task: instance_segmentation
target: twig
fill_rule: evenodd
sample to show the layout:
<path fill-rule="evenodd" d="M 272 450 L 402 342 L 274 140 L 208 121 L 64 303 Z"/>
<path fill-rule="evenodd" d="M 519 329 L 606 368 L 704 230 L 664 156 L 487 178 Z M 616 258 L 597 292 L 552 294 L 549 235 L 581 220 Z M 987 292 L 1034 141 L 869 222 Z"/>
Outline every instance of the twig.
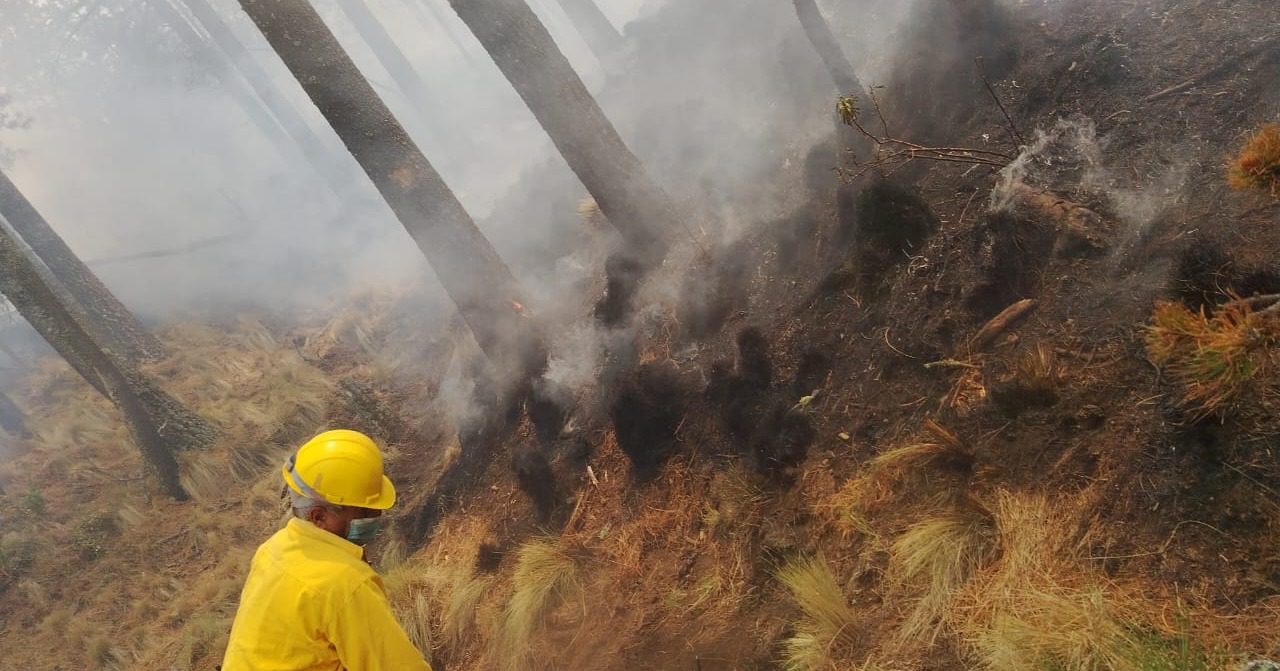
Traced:
<path fill-rule="evenodd" d="M 885 137 L 891 136 L 887 126 L 887 122 L 883 114 L 878 98 L 875 93 L 875 87 L 873 85 L 869 90 L 869 94 L 878 117 L 881 123 L 883 132 Z"/>
<path fill-rule="evenodd" d="M 988 322 L 982 328 L 973 338 L 971 342 L 971 349 L 976 352 L 984 350 L 1001 334 L 1018 323 L 1033 311 L 1039 305 L 1035 299 L 1024 299 L 1009 306 Z"/>
<path fill-rule="evenodd" d="M 1280 37 L 1272 37 L 1252 47 L 1185 81 L 1145 97 L 1143 102 L 1151 102 L 1167 96 L 1187 90 L 1209 79 L 1223 74 L 1243 61 L 1274 48 L 1280 49 Z"/>
<path fill-rule="evenodd" d="M 924 364 L 924 368 L 928 369 L 939 368 L 955 368 L 960 367 L 981 370 L 981 367 L 972 363 L 953 359 L 944 359 Z"/>
<path fill-rule="evenodd" d="M 884 341 L 889 348 L 895 352 L 905 357 L 913 359 L 917 359 L 917 357 L 910 355 L 895 347 L 889 340 L 889 327 L 886 327 L 884 333 Z"/>
<path fill-rule="evenodd" d="M 979 56 L 974 59 L 981 78 L 986 89 L 1003 115 L 1007 123 L 1012 136 L 1017 146 L 1021 147 L 1026 145 L 1025 139 L 1019 131 L 1011 116 L 1002 102 L 987 76 L 985 70 L 985 66 L 983 57 Z"/>

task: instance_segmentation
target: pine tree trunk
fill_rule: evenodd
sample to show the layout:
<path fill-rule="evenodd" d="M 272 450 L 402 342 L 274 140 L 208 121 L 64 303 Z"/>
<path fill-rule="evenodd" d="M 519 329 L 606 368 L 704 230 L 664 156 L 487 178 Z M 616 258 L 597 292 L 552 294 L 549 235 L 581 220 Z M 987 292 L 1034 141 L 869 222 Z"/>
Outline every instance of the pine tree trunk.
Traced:
<path fill-rule="evenodd" d="M 0 213 L 72 296 L 84 309 L 90 319 L 90 327 L 98 331 L 104 346 L 113 350 L 133 365 L 162 358 L 165 353 L 164 347 L 114 296 L 92 271 L 81 261 L 4 173 L 0 170 Z"/>
<path fill-rule="evenodd" d="M 357 160 L 421 250 L 483 350 L 496 367 L 525 372 L 542 368 L 546 353 L 531 321 L 521 313 L 522 291 L 513 275 L 456 197 L 363 76 L 307 0 L 239 0 L 246 11 Z"/>
<path fill-rule="evenodd" d="M 22 368 L 26 368 L 25 363 L 13 349 L 0 340 L 0 353 L 3 353 L 11 362 L 15 367 Z"/>
<path fill-rule="evenodd" d="M 397 46 L 382 24 L 362 0 L 349 2 L 339 2 L 338 4 L 357 32 L 398 87 L 424 119 L 422 126 L 434 131 L 431 120 L 438 117 L 441 106 L 432 96 L 428 87 L 401 49 Z"/>
<path fill-rule="evenodd" d="M 650 177 L 636 156 L 630 151 L 540 20 L 524 0 L 450 0 L 451 5 L 515 88 L 610 222 L 624 236 L 636 258 L 646 267 L 657 264 L 665 254 L 671 236 L 683 226 L 669 197 Z"/>
<path fill-rule="evenodd" d="M 335 193 L 342 194 L 348 190 L 352 179 L 358 175 L 343 169 L 325 147 L 324 141 L 316 134 L 298 109 L 279 90 L 269 75 L 240 41 L 207 0 L 181 0 L 206 32 L 214 44 L 230 61 L 296 145 L 309 164 L 323 177 Z"/>
<path fill-rule="evenodd" d="M 297 158 L 306 160 L 300 149 L 283 130 L 260 99 L 239 75 L 231 69 L 227 57 L 196 31 L 182 14 L 171 4 L 171 0 L 148 0 L 148 4 L 160 15 L 162 22 L 175 32 L 196 57 L 211 67 L 216 78 L 226 86 L 228 92 L 250 121 L 269 142 L 281 157 L 287 161 Z"/>
<path fill-rule="evenodd" d="M 0 428 L 11 435 L 26 438 L 31 435 L 27 427 L 25 415 L 19 407 L 4 393 L 0 391 Z"/>
<path fill-rule="evenodd" d="M 87 324 L 91 320 L 66 289 L 62 288 L 9 227 L 0 223 L 0 291 L 55 350 L 92 385 L 114 403 L 120 411 L 148 467 L 156 477 L 163 491 L 178 500 L 186 499 L 187 495 L 180 482 L 176 450 L 207 447 L 216 439 L 217 433 L 208 423 L 181 405 L 120 356 L 102 345 Z"/>
<path fill-rule="evenodd" d="M 560 5 L 601 63 L 608 61 L 618 50 L 622 43 L 622 36 L 594 0 L 559 0 Z"/>
<path fill-rule="evenodd" d="M 445 33 L 451 42 L 470 64 L 476 64 L 476 59 L 472 49 L 464 41 L 460 32 L 456 30 L 454 25 L 449 22 L 444 14 L 435 3 L 436 0 L 411 0 L 411 5 L 419 15 L 419 20 L 426 25 L 434 23 Z M 423 13 L 424 8 L 429 16 Z"/>
<path fill-rule="evenodd" d="M 866 100 L 866 94 L 852 66 L 839 45 L 830 26 L 818 7 L 815 0 L 794 0 L 795 9 L 808 39 L 826 66 L 840 94 L 857 96 L 861 100 Z"/>

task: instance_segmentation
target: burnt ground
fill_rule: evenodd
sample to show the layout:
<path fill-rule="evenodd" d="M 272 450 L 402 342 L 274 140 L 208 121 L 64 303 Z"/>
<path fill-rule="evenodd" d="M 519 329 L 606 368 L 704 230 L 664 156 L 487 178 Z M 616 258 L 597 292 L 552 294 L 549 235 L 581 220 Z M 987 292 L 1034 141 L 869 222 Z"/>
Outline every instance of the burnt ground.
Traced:
<path fill-rule="evenodd" d="M 341 382 L 325 420 L 364 429 L 393 446 L 404 502 L 394 538 L 416 546 L 435 565 L 459 561 L 483 576 L 509 574 L 515 549 L 528 538 L 557 534 L 600 569 L 581 581 L 584 595 L 557 611 L 542 641 L 551 668 L 773 669 L 794 610 L 772 574 L 788 557 L 820 551 L 831 560 L 854 607 L 869 615 L 865 641 L 881 641 L 898 621 L 881 578 L 888 559 L 864 534 L 850 534 L 827 519 L 821 505 L 885 450 L 919 439 L 932 419 L 964 443 L 964 453 L 874 512 L 874 525 L 889 533 L 909 526 L 932 491 L 962 485 L 980 502 L 1003 490 L 1052 493 L 1072 503 L 1079 542 L 1106 576 L 1201 599 L 1225 617 L 1255 614 L 1280 596 L 1278 421 L 1267 398 L 1246 414 L 1193 422 L 1175 404 L 1175 391 L 1146 360 L 1141 334 L 1156 299 L 1170 297 L 1211 306 L 1227 287 L 1240 293 L 1276 287 L 1280 205 L 1226 188 L 1222 163 L 1250 130 L 1277 117 L 1280 57 L 1271 51 L 1232 61 L 1280 25 L 1280 6 L 1269 0 L 1097 0 L 1022 2 L 1006 13 L 980 2 L 925 0 L 894 40 L 904 53 L 877 90 L 887 132 L 910 141 L 1017 154 L 1017 144 L 1065 119 L 1088 118 L 1097 127 L 1097 156 L 1068 152 L 1032 166 L 1027 183 L 1098 212 L 1087 241 L 1069 240 L 1046 212 L 1025 208 L 994 214 L 988 209 L 997 176 L 991 167 L 915 161 L 884 176 L 825 145 L 778 158 L 778 175 L 760 189 L 784 194 L 793 211 L 764 214 L 747 235 L 695 257 L 680 275 L 686 299 L 661 306 L 634 342 L 637 367 L 604 399 L 576 398 L 580 411 L 566 423 L 562 390 L 541 395 L 521 414 L 478 386 L 486 420 L 456 428 L 431 404 L 454 350 L 452 334 L 421 343 L 424 323 L 379 328 L 424 361 L 387 379 L 364 365 L 358 348 L 338 348 L 310 362 Z M 140 609 L 137 628 L 109 633 L 168 641 L 138 668 L 171 668 L 183 629 L 216 602 L 227 618 L 247 553 L 279 516 L 275 480 L 247 499 L 231 490 L 204 507 L 181 506 L 133 534 L 150 542 L 150 555 L 83 568 L 40 559 L 35 577 L 57 577 L 51 600 L 83 591 L 97 621 L 126 619 L 126 608 L 217 570 L 221 582 L 207 599 L 197 591 L 164 618 Z M 16 601 L 0 636 L 60 641 L 48 609 Z M 980 350 L 970 341 L 987 320 L 1021 298 L 1038 301 L 1029 317 Z M 733 598 L 671 610 L 669 595 L 694 591 L 706 576 L 723 577 Z M 482 642 L 436 650 L 443 669 L 490 668 Z M 921 669 L 968 668 L 954 642 L 944 641 L 915 660 Z M 25 642 L 8 662 L 44 659 L 50 668 L 84 668 L 82 650 L 54 662 Z M 472 457 L 441 498 L 439 465 L 457 457 L 459 439 Z M 1055 374 L 1030 386 L 1018 373 L 1032 355 L 1051 357 Z M 828 108 L 805 75 L 789 114 Z M 1274 637 L 1238 635 L 1239 646 L 1258 655 L 1279 654 Z M 96 593 L 102 575 L 138 583 L 129 590 Z M 189 656 L 192 668 L 213 668 L 216 645 Z M 1212 70 L 1216 73 L 1183 90 L 1151 100 L 1151 95 Z M 224 536 L 191 534 L 189 516 L 209 509 L 200 524 Z M 1017 128 L 1011 130 L 979 74 L 984 72 Z M 860 17 L 842 4 L 834 15 L 849 25 Z M 48 482 L 66 479 L 50 465 Z M 108 554 L 123 541 L 105 538 Z M 140 564 L 153 576 L 137 582 Z"/>
<path fill-rule="evenodd" d="M 990 212 L 993 168 L 916 161 L 885 177 L 845 156 L 843 184 L 822 180 L 821 153 L 808 157 L 807 205 L 735 243 L 723 256 L 753 261 L 728 273 L 745 291 L 710 290 L 712 325 L 695 314 L 640 346 L 659 359 L 694 342 L 695 354 L 675 357 L 674 365 L 710 385 L 704 395 L 690 398 L 678 423 L 664 414 L 659 432 L 675 423 L 679 448 L 662 470 L 617 495 L 617 516 L 641 520 L 647 511 L 680 504 L 684 485 L 716 505 L 715 488 L 730 464 L 742 462 L 762 492 L 757 513 L 773 522 L 753 531 L 749 543 L 758 560 L 746 573 L 760 591 L 728 623 L 649 617 L 661 597 L 645 588 L 662 567 L 680 579 L 717 561 L 678 540 L 700 528 L 687 518 L 642 545 L 643 561 L 653 572 L 615 586 L 643 594 L 607 610 L 608 635 L 569 628 L 580 650 L 557 657 L 568 668 L 613 668 L 641 662 L 662 668 L 729 668 L 775 660 L 785 607 L 766 577 L 783 557 L 810 551 L 855 555 L 848 541 L 813 516 L 807 491 L 817 479 L 836 487 L 876 454 L 917 436 L 928 418 L 950 429 L 973 451 L 969 489 L 979 498 L 998 490 L 1054 492 L 1078 501 L 1079 539 L 1106 574 L 1196 592 L 1225 613 L 1246 613 L 1280 594 L 1275 492 L 1280 491 L 1275 415 L 1195 423 L 1176 408 L 1174 391 L 1145 359 L 1141 334 L 1156 299 L 1186 295 L 1188 256 L 1207 246 L 1252 277 L 1268 278 L 1280 246 L 1280 206 L 1226 188 L 1223 161 L 1249 131 L 1274 118 L 1280 99 L 1280 56 L 1272 52 L 1239 61 L 1186 90 L 1152 99 L 1151 95 L 1216 67 L 1270 34 L 1280 15 L 1275 3 L 1204 0 L 1020 4 L 1013 13 L 939 0 L 917 10 L 953 16 L 919 32 L 910 21 L 900 39 L 914 45 L 879 91 L 886 127 L 903 140 L 1015 153 L 1014 132 L 1029 141 L 1062 119 L 1088 118 L 1096 127 L 1099 156 L 1028 177 L 1027 182 L 1099 213 L 1089 244 L 1063 244 L 1058 222 L 1037 211 Z M 984 323 L 1013 302 L 1036 299 L 1033 315 L 980 352 L 969 341 Z M 1051 356 L 1058 374 L 1048 390 L 1008 389 L 1019 361 L 1038 350 Z M 629 471 L 606 424 L 591 428 L 595 473 Z M 525 515 L 523 499 L 512 489 L 499 508 L 473 501 L 467 515 L 493 516 L 496 527 Z M 866 232 L 884 217 L 884 242 L 898 247 L 867 261 Z M 873 566 L 855 578 L 854 603 L 877 601 Z M 784 422 L 788 410 L 815 389 L 801 429 Z M 959 661 L 943 646 L 925 668 L 954 668 Z M 982 80 L 983 71 L 1017 129 L 1012 131 Z M 581 474 L 561 470 L 559 476 L 588 496 Z M 481 479 L 501 489 L 511 476 L 493 469 Z M 765 343 L 763 355 L 741 344 L 744 333 Z"/>

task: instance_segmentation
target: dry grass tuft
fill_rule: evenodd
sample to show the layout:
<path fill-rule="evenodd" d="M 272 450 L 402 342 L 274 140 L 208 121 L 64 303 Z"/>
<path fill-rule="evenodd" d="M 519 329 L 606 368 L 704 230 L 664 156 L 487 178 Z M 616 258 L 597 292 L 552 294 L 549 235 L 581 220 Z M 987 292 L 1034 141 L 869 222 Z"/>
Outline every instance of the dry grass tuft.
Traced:
<path fill-rule="evenodd" d="M 1280 123 L 1272 123 L 1263 126 L 1246 141 L 1239 154 L 1228 163 L 1227 179 L 1230 186 L 1238 190 L 1258 190 L 1266 192 L 1275 197 L 1280 198 Z"/>
<path fill-rule="evenodd" d="M 996 548 L 995 523 L 989 512 L 975 505 L 951 510 L 913 525 L 892 545 L 889 576 L 896 585 L 919 591 L 919 595 L 896 637 L 902 644 L 934 643 L 943 627 L 943 618 L 955 594 L 993 554 Z"/>
<path fill-rule="evenodd" d="M 503 613 L 493 642 L 495 654 L 503 671 L 518 671 L 530 668 L 533 642 L 545 624 L 547 617 L 578 581 L 579 569 L 578 559 L 554 538 L 528 541 L 517 550 L 517 563 L 512 577 L 513 593 Z"/>
<path fill-rule="evenodd" d="M 857 640 L 856 617 L 825 559 L 821 555 L 791 561 L 778 571 L 777 577 L 803 612 L 803 616 L 795 625 L 794 634 L 783 643 L 783 665 L 789 671 L 812 671 L 834 668 L 837 661 L 845 658 L 852 652 Z"/>
<path fill-rule="evenodd" d="M 1076 531 L 1060 507 L 1051 506 L 1045 497 L 1003 493 L 994 514 L 1001 552 L 999 557 L 960 590 L 947 620 L 982 668 L 992 671 L 1221 671 L 1224 658 L 1209 651 L 1184 631 L 1170 630 L 1158 604 L 1142 586 L 1130 589 L 1109 581 L 1084 563 L 1073 540 Z"/>
<path fill-rule="evenodd" d="M 1275 356 L 1274 347 L 1280 340 L 1280 319 L 1265 311 L 1254 311 L 1246 300 L 1236 300 L 1222 306 L 1210 317 L 1203 312 L 1195 313 L 1180 303 L 1158 302 L 1146 334 L 1146 348 L 1152 363 L 1164 370 L 1182 387 L 1182 404 L 1200 417 L 1227 411 L 1245 396 L 1253 381 L 1264 376 Z"/>
<path fill-rule="evenodd" d="M 446 644 L 453 648 L 462 648 L 475 623 L 476 615 L 480 602 L 493 585 L 494 579 L 490 576 L 476 576 L 466 572 L 458 575 L 449 592 L 442 618 L 441 636 Z"/>
<path fill-rule="evenodd" d="M 432 611 L 429 596 L 425 590 L 419 589 L 413 591 L 411 598 L 399 602 L 393 607 L 398 620 L 411 641 L 423 655 L 430 659 L 434 650 L 433 621 L 431 614 Z"/>

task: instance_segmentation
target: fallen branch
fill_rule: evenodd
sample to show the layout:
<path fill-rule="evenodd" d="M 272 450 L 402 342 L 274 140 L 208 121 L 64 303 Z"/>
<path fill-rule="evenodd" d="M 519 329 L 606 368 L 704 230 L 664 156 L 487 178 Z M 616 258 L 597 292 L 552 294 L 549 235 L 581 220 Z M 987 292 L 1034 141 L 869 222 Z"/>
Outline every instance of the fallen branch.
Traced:
<path fill-rule="evenodd" d="M 1183 82 L 1167 88 L 1144 98 L 1144 102 L 1151 102 L 1167 96 L 1182 92 L 1215 77 L 1221 76 L 1244 61 L 1272 49 L 1280 50 L 1280 37 L 1273 37 L 1227 59 L 1212 68 L 1201 73 Z"/>
<path fill-rule="evenodd" d="M 1058 224 L 1059 236 L 1054 249 L 1055 255 L 1074 253 L 1083 250 L 1101 250 L 1105 247 L 1098 232 L 1102 223 L 1102 217 L 1089 208 L 1046 191 L 1034 188 L 1018 181 L 1008 187 L 1009 198 L 1015 199 L 1038 210 Z"/>
<path fill-rule="evenodd" d="M 1001 152 L 965 147 L 931 147 L 887 135 L 887 126 L 881 113 L 881 124 L 886 130 L 886 135 L 876 135 L 862 125 L 856 100 L 850 96 L 843 96 L 838 100 L 837 110 L 843 122 L 856 130 L 873 144 L 872 159 L 855 163 L 863 168 L 852 175 L 855 179 L 869 170 L 875 170 L 884 175 L 890 174 L 912 160 L 920 159 L 942 162 L 982 165 L 999 169 L 1005 167 L 1014 157 Z M 878 114 L 879 110 L 878 101 L 875 101 Z"/>
<path fill-rule="evenodd" d="M 989 321 L 973 338 L 970 342 L 970 349 L 975 352 L 984 350 L 992 344 L 999 335 L 1016 325 L 1038 307 L 1038 303 L 1033 299 L 1024 299 L 1011 305 Z"/>

